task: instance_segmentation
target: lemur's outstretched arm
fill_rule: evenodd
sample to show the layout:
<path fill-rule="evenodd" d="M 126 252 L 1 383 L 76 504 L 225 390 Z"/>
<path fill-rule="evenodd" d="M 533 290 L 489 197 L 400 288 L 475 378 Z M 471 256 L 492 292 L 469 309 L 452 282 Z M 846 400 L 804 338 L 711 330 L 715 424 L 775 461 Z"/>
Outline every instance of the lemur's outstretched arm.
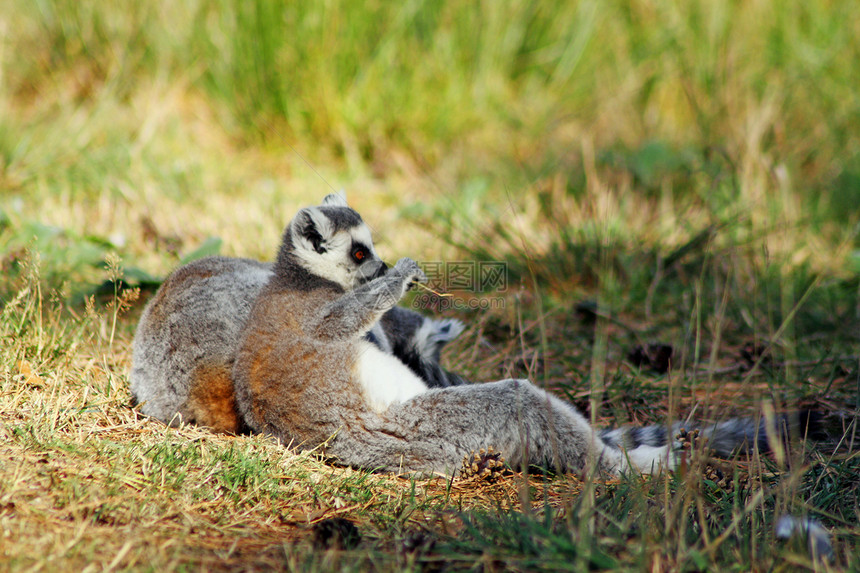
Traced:
<path fill-rule="evenodd" d="M 402 258 L 384 275 L 368 282 L 345 294 L 326 306 L 319 321 L 311 330 L 318 339 L 339 339 L 364 335 L 372 326 L 378 322 L 384 313 L 396 305 L 413 282 L 426 282 L 427 278 L 416 262 L 408 258 Z"/>

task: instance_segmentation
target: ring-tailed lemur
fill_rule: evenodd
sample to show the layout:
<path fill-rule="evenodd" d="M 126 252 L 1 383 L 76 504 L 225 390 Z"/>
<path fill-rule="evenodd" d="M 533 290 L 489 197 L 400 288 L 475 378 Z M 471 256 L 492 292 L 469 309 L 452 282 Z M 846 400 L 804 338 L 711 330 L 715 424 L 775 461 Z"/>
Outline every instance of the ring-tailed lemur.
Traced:
<path fill-rule="evenodd" d="M 168 276 L 141 316 L 134 340 L 130 381 L 133 403 L 145 414 L 173 424 L 183 421 L 209 427 L 217 431 L 239 432 L 248 428 L 236 411 L 232 372 L 239 337 L 248 319 L 253 302 L 272 275 L 272 264 L 242 258 L 208 257 L 180 267 Z M 405 308 L 393 307 L 365 335 L 385 353 L 393 354 L 432 388 L 463 384 L 463 378 L 442 368 L 439 362 L 441 349 L 463 331 L 462 323 L 454 319 L 431 319 Z"/>
<path fill-rule="evenodd" d="M 564 470 L 580 471 L 590 459 L 607 472 L 617 472 L 632 465 L 637 470 L 650 471 L 664 462 L 668 448 L 645 445 L 625 451 L 602 441 L 576 409 L 524 380 L 505 380 L 489 383 L 432 388 L 399 361 L 368 342 L 364 335 L 392 309 L 412 283 L 427 280 L 415 261 L 404 258 L 388 271 L 373 249 L 370 234 L 361 217 L 340 198 L 329 195 L 321 206 L 301 209 L 285 231 L 272 276 L 256 298 L 239 342 L 233 373 L 238 409 L 252 430 L 273 435 L 285 443 L 304 449 L 325 445 L 325 452 L 344 464 L 372 469 L 417 472 L 453 472 L 468 452 L 492 445 L 513 465 L 550 463 Z"/>
<path fill-rule="evenodd" d="M 375 253 L 368 228 L 340 196 L 329 195 L 320 206 L 301 210 L 286 228 L 274 267 L 242 259 L 212 258 L 182 267 L 168 279 L 145 311 L 135 339 L 131 380 L 133 394 L 144 412 L 169 422 L 177 414 L 223 430 L 242 425 L 303 449 L 325 446 L 325 452 L 344 464 L 372 469 L 426 473 L 455 471 L 465 453 L 492 445 L 513 465 L 550 464 L 567 471 L 581 471 L 590 460 L 611 474 L 627 468 L 648 472 L 671 462 L 668 430 L 659 426 L 595 432 L 574 407 L 520 379 L 472 385 L 438 367 L 440 346 L 460 331 L 460 323 L 428 320 L 395 305 L 412 283 L 426 280 L 421 270 L 411 259 L 401 259 L 390 271 Z M 746 420 L 732 420 L 702 429 L 703 437 L 721 454 L 747 444 L 767 445 L 759 424 Z"/>

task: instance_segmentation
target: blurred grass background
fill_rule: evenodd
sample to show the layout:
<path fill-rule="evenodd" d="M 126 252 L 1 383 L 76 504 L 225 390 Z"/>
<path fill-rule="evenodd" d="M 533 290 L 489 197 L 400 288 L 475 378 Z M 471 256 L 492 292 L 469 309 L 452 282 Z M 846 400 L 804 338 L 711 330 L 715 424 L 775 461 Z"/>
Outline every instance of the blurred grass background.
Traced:
<path fill-rule="evenodd" d="M 104 413 L 96 425 L 131 432 L 116 449 L 125 456 L 139 440 L 162 439 L 127 419 L 125 382 L 134 312 L 112 331 L 120 303 L 82 311 L 79 302 L 103 283 L 113 253 L 120 255 L 128 283 L 151 287 L 182 260 L 209 253 L 272 258 L 283 227 L 298 209 L 341 187 L 374 229 L 384 258 L 505 260 L 511 287 L 504 312 L 463 315 L 472 326 L 449 357 L 455 368 L 478 380 L 521 374 L 550 385 L 596 417 L 641 423 L 698 409 L 808 403 L 833 409 L 856 407 L 860 324 L 860 21 L 850 0 L 714 2 L 512 0 L 508 2 L 185 0 L 180 1 L 4 0 L 0 15 L 0 295 L 4 310 L 3 405 L 9 413 L 12 458 L 39 459 L 42 451 L 82 451 L 93 410 Z M 510 518 L 476 524 L 469 555 L 490 552 L 478 533 L 498 527 L 517 545 L 531 528 L 558 545 L 546 563 L 569 563 L 568 532 L 580 531 L 574 554 L 599 546 L 632 568 L 655 563 L 680 568 L 772 566 L 815 568 L 798 556 L 783 562 L 766 551 L 775 509 L 793 508 L 820 517 L 842 537 L 841 562 L 857 568 L 856 456 L 794 466 L 783 480 L 766 462 L 759 485 L 780 480 L 780 489 L 697 490 L 692 475 L 680 478 L 681 501 L 627 483 L 592 506 L 585 495 L 560 522 Z M 108 499 L 86 485 L 88 466 L 107 462 L 90 453 L 62 462 L 80 466 L 81 482 L 59 481 L 92 502 L 79 512 L 61 488 L 51 487 L 58 523 L 90 523 L 95 508 L 114 508 L 118 525 L 135 528 L 140 519 L 111 481 Z M 684 360 L 677 375 L 657 376 L 631 367 L 625 350 L 652 340 L 672 343 Z M 275 485 L 252 504 L 267 522 L 284 518 L 281 469 L 260 471 Z M 195 559 L 210 547 L 194 537 L 215 511 L 237 512 L 215 501 L 215 509 L 175 522 Z M 146 548 L 112 539 L 118 564 L 153 557 Z M 377 530 L 385 553 L 410 521 L 398 517 Z M 191 516 L 180 500 L 176 509 L 153 477 L 147 503 Z M 157 561 L 175 567 L 187 558 L 163 546 Z M 71 558 L 91 564 L 98 536 Z M 24 542 L 12 553 L 31 566 L 34 543 Z M 44 534 L 37 519 L 21 526 L 21 539 Z M 631 555 L 625 554 L 629 531 L 646 541 Z M 525 568 L 539 567 L 545 546 L 535 546 Z M 163 447 L 172 456 L 188 446 L 180 438 Z M 223 526 L 226 548 L 237 534 L 233 521 Z M 204 482 L 222 470 L 201 461 Z M 722 545 L 725 528 L 737 529 L 739 538 Z M 58 405 L 69 391 L 80 410 Z M 596 521 L 613 530 L 607 537 L 593 533 Z M 718 540 L 701 544 L 701 529 Z M 668 509 L 649 512 L 656 498 Z M 57 426 L 72 433 L 53 438 Z"/>
<path fill-rule="evenodd" d="M 367 212 L 419 202 L 477 225 L 501 220 L 541 252 L 554 243 L 535 229 L 549 212 L 564 218 L 564 227 L 601 226 L 593 233 L 675 247 L 709 224 L 744 220 L 752 237 L 797 262 L 838 272 L 859 271 L 857 229 L 860 199 L 859 25 L 851 2 L 554 2 L 314 2 L 202 0 L 146 3 L 8 0 L 0 18 L 0 186 L 5 224 L 39 221 L 71 232 L 136 242 L 135 230 L 143 213 L 167 233 L 198 239 L 222 229 L 232 248 L 267 254 L 294 206 L 314 201 L 329 189 L 297 155 L 306 158 L 332 185 L 356 190 L 352 200 Z M 218 223 L 166 216 L 180 203 Z M 390 236 L 389 217 L 376 222 Z"/>

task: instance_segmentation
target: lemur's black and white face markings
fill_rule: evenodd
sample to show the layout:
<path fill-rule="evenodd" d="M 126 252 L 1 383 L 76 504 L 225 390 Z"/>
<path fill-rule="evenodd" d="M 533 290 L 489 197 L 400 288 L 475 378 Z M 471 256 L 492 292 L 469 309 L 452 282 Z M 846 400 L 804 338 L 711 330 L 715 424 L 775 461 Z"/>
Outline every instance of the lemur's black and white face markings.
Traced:
<path fill-rule="evenodd" d="M 358 213 L 346 206 L 345 202 L 341 205 L 338 199 L 331 199 L 327 197 L 320 206 L 303 209 L 294 220 L 292 233 L 293 237 L 294 253 L 303 267 L 312 274 L 335 282 L 346 290 L 351 290 L 364 283 L 385 273 L 387 267 L 374 250 L 371 232 Z"/>

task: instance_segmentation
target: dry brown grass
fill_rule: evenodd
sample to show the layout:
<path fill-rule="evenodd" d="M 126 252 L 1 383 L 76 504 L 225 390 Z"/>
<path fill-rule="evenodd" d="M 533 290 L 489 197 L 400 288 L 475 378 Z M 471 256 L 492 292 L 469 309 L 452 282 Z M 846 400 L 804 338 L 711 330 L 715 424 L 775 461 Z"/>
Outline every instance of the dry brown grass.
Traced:
<path fill-rule="evenodd" d="M 387 474 L 373 474 L 331 466 L 311 454 L 297 454 L 266 437 L 218 435 L 197 427 L 170 428 L 131 409 L 127 382 L 132 331 L 137 310 L 119 318 L 119 327 L 111 343 L 113 316 L 110 306 L 92 307 L 85 313 L 42 298 L 32 273 L 30 283 L 2 313 L 4 351 L 0 384 L 0 555 L 8 568 L 16 570 L 267 570 L 271 569 L 314 570 L 406 567 L 418 557 L 403 548 L 410 538 L 460 536 L 467 527 L 459 515 L 502 511 L 541 515 L 553 512 L 557 519 L 575 519 L 584 489 L 596 499 L 625 491 L 630 482 L 593 482 L 587 486 L 573 475 L 548 480 L 539 475 L 511 474 L 492 483 L 476 479 L 415 479 Z M 313 525 L 337 516 L 356 523 L 364 539 L 360 550 L 345 552 L 315 545 Z M 471 332 L 453 356 L 480 371 L 491 369 L 485 351 L 475 350 Z M 653 500 L 667 512 L 666 527 L 672 527 L 683 506 L 657 495 Z M 754 464 L 733 466 L 743 474 L 775 475 L 757 460 Z M 514 345 L 490 351 L 510 366 L 519 354 Z M 693 496 L 703 485 L 684 469 L 680 478 Z M 796 479 L 782 488 L 790 499 Z M 426 554 L 425 565 L 443 557 Z M 662 559 L 657 552 L 647 559 L 658 564 Z M 474 558 L 459 556 L 461 566 Z"/>
<path fill-rule="evenodd" d="M 426 530 L 455 532 L 459 526 L 455 512 L 497 508 L 521 509 L 524 498 L 536 511 L 547 504 L 563 508 L 579 492 L 580 484 L 574 477 L 547 485 L 538 478 L 513 475 L 493 484 L 439 478 L 419 481 L 392 475 L 378 475 L 330 466 L 311 454 L 298 455 L 266 437 L 218 435 L 194 426 L 171 428 L 142 416 L 131 407 L 127 381 L 134 314 L 120 318 L 118 331 L 110 345 L 112 315 L 106 306 L 83 313 L 43 299 L 34 281 L 3 311 L 4 343 L 0 400 L 0 555 L 8 567 L 18 570 L 170 570 L 190 567 L 203 570 L 295 568 L 314 552 L 311 526 L 331 517 L 345 517 L 357 523 L 364 536 L 374 539 L 395 520 L 403 532 Z M 524 486 L 533 493 L 523 498 Z M 373 543 L 392 544 L 391 538 Z"/>

